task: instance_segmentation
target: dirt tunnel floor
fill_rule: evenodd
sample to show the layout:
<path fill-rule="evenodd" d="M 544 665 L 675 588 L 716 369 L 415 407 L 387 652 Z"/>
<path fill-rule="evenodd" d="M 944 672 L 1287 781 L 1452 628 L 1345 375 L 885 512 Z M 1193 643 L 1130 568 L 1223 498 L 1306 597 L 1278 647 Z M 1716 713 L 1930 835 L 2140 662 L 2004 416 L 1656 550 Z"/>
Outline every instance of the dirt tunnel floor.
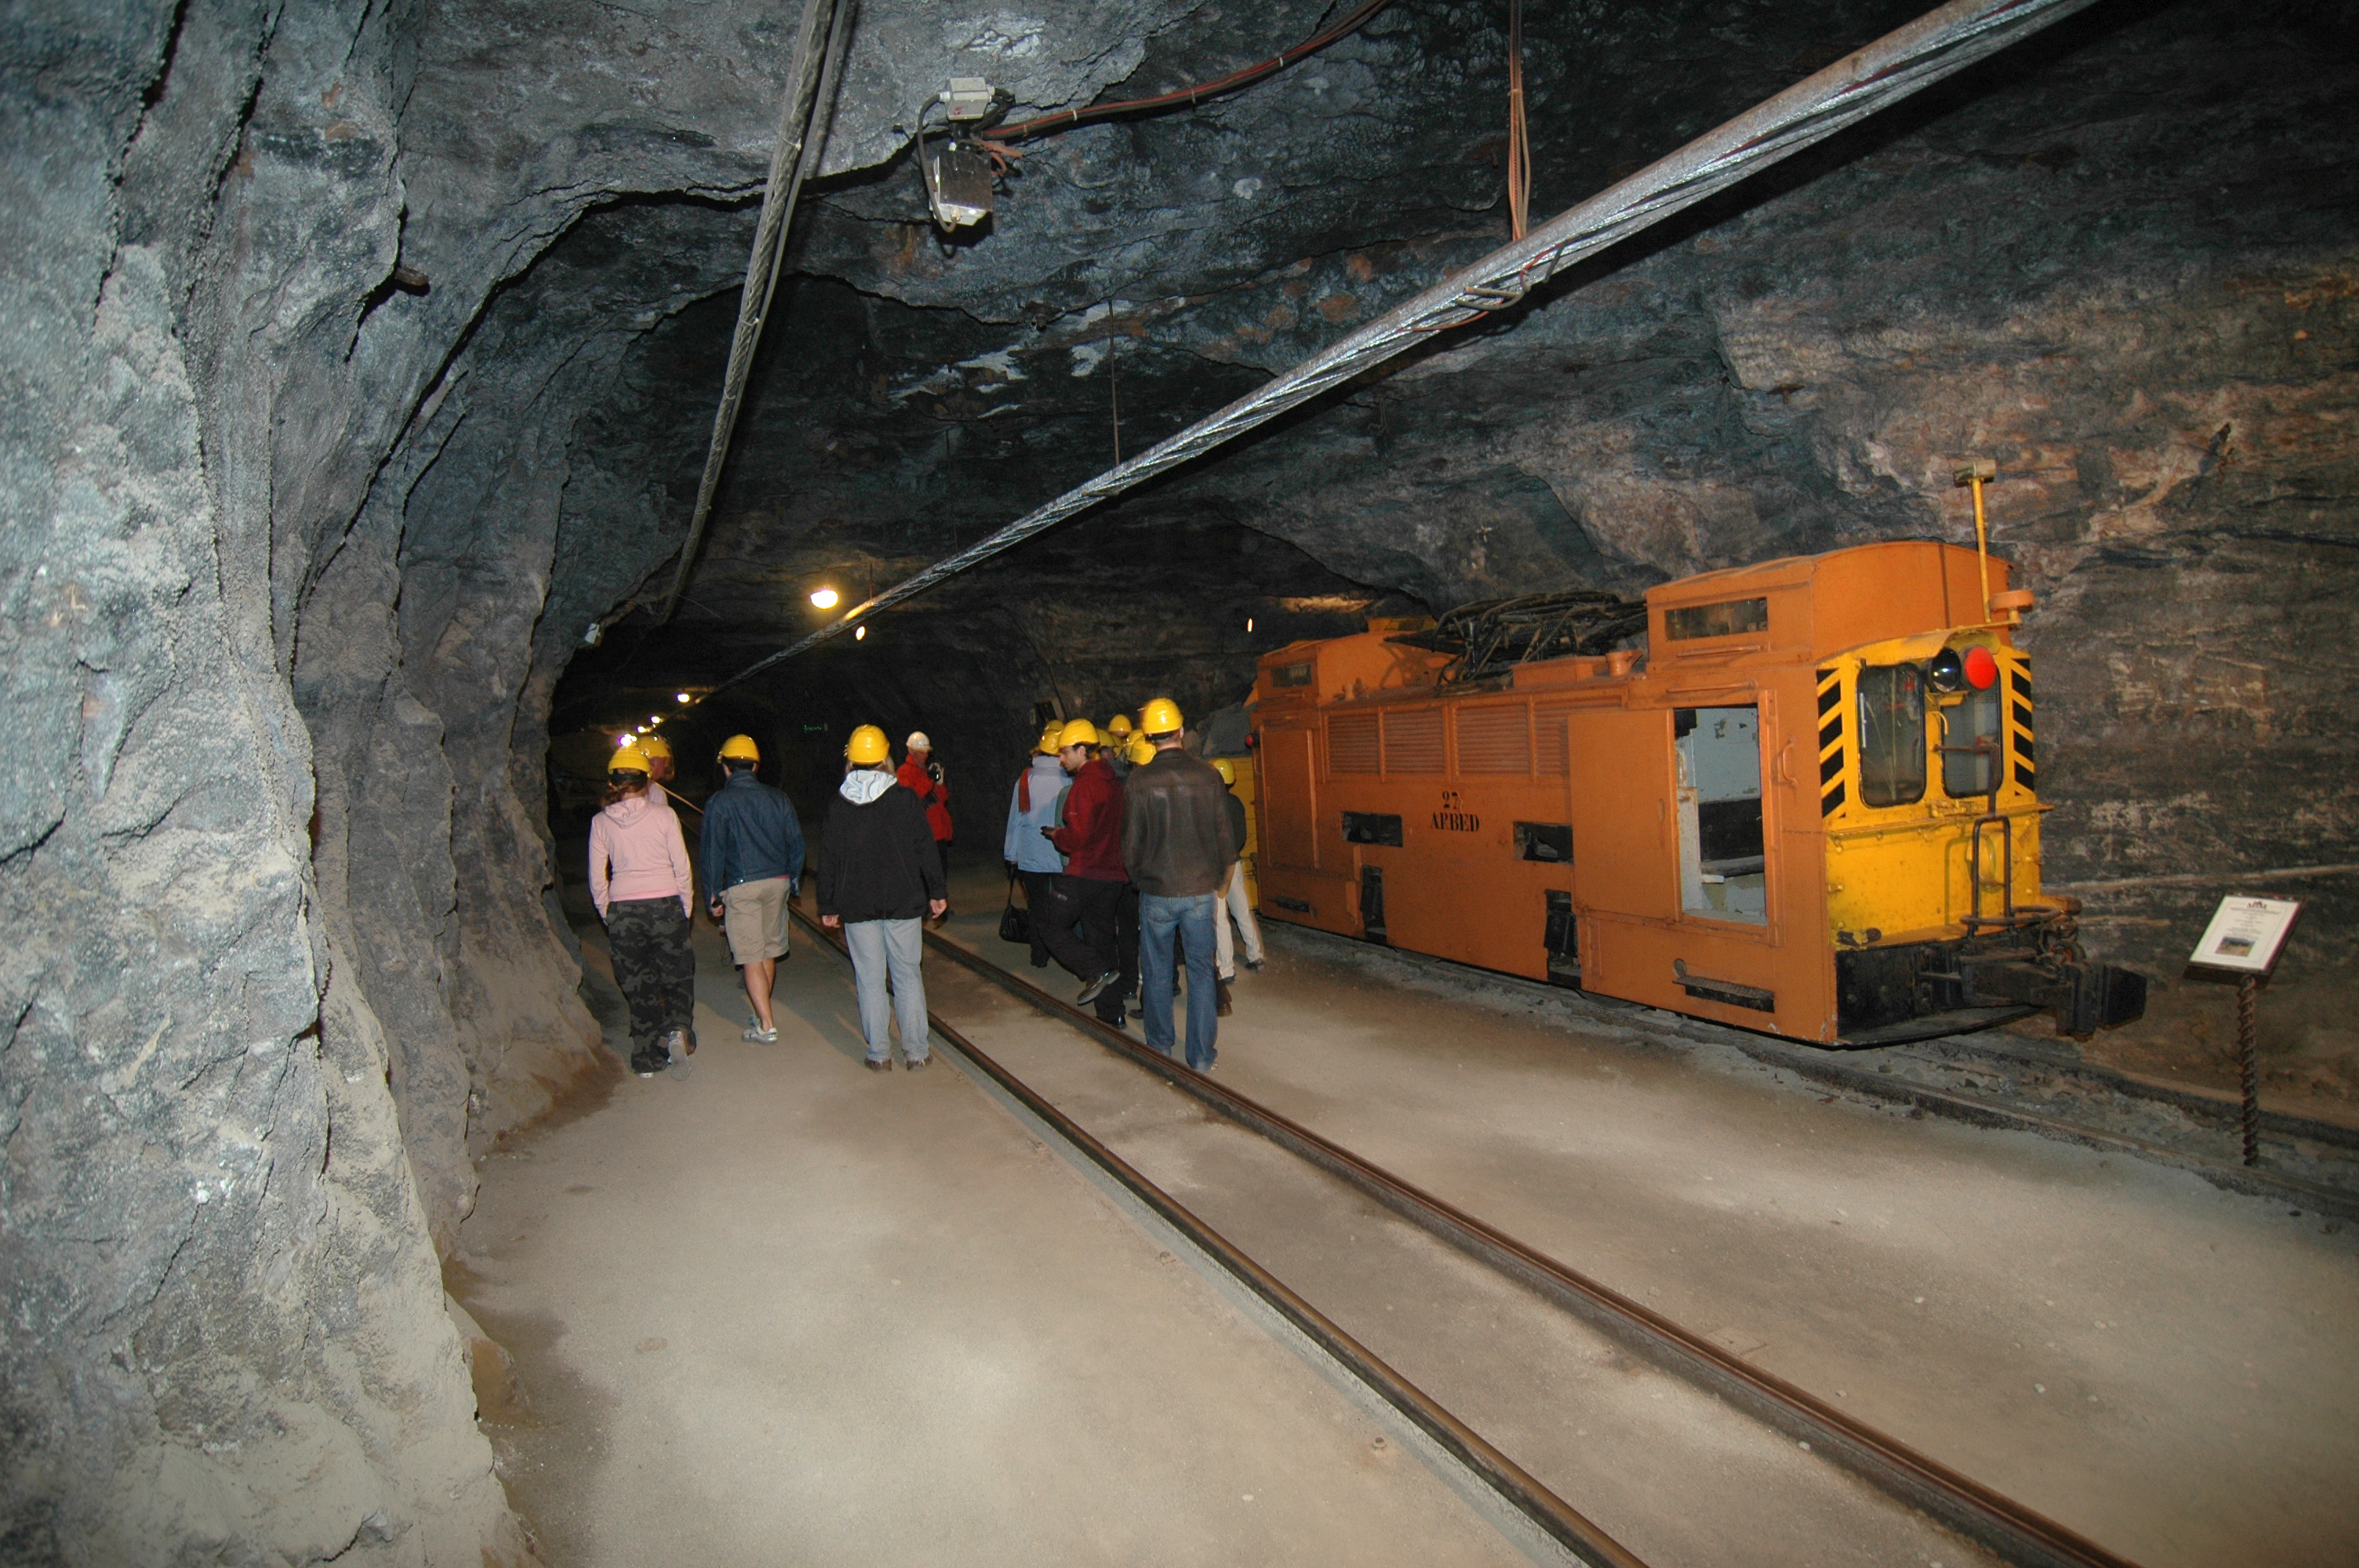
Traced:
<path fill-rule="evenodd" d="M 604 1105 L 495 1152 L 450 1274 L 463 1303 L 516 1359 L 524 1408 L 491 1431 L 511 1497 L 553 1565 L 1335 1562 L 1507 1563 L 1526 1560 L 1377 1422 L 1179 1262 L 946 1063 L 917 1075 L 864 1069 L 848 973 L 834 956 L 802 946 L 780 968 L 777 1045 L 742 1044 L 745 1005 L 719 938 L 700 922 L 699 1051 L 687 1078 L 622 1076 Z"/>
<path fill-rule="evenodd" d="M 782 968 L 779 1045 L 740 1044 L 744 1005 L 716 936 L 702 944 L 701 1051 L 690 1079 L 623 1080 L 605 1106 L 495 1154 L 454 1273 L 468 1305 L 516 1355 L 532 1417 L 495 1429 L 511 1491 L 557 1563 L 1507 1561 L 1508 1545 L 1365 1415 L 1189 1272 L 948 1066 L 886 1078 L 861 1069 L 847 972 L 808 946 Z M 2145 1564 L 2351 1563 L 2359 1548 L 2359 1268 L 2351 1231 L 2166 1170 L 2032 1137 L 1919 1119 L 1821 1094 L 1730 1053 L 1652 1043 L 1639 1020 L 1572 1022 L 1448 977 L 1405 986 L 1276 931 L 1267 968 L 1240 978 L 1218 1069 L 1234 1086 L 1701 1333 L 1725 1331 L 1771 1369 Z M 927 963 L 934 1006 L 1011 1060 L 1054 1031 L 936 957 Z M 996 942 L 996 885 L 962 878 L 951 936 L 1024 972 L 1021 952 Z M 1183 1161 L 1166 1180 L 1190 1202 Z"/>

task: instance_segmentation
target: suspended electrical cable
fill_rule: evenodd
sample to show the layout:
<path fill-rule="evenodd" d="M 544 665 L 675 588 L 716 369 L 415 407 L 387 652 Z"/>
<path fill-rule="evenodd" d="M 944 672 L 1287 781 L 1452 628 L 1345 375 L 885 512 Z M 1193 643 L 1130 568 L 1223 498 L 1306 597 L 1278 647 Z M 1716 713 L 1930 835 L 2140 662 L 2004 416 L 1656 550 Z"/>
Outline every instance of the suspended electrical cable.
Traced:
<path fill-rule="evenodd" d="M 772 156 L 741 297 L 739 311 L 700 488 L 671 586 L 653 615 L 657 626 L 669 622 L 691 572 L 726 461 L 747 378 L 773 296 L 793 210 L 803 181 L 817 166 L 826 141 L 840 70 L 857 0 L 806 0 L 788 72 Z"/>
<path fill-rule="evenodd" d="M 1509 0 L 1507 74 L 1508 87 L 1508 121 L 1506 183 L 1512 240 L 1520 241 L 1527 236 L 1531 171 L 1527 109 L 1522 66 L 1521 27 L 1521 0 Z"/>
<path fill-rule="evenodd" d="M 1150 113 L 1171 107 L 1189 106 L 1252 83 L 1312 54 L 1353 33 L 1391 1 L 1369 0 L 1341 21 L 1311 38 L 1266 59 L 1207 82 L 1195 84 L 1150 97 L 1060 111 L 979 134 L 978 142 L 1002 156 L 1022 157 L 1006 144 L 1119 115 Z"/>
<path fill-rule="evenodd" d="M 723 689 L 842 633 L 861 622 L 1098 503 L 1191 460 L 1385 362 L 1429 337 L 1519 304 L 1532 287 L 1782 159 L 2092 4 L 2093 0 L 1953 0 L 1833 64 L 1552 220 L 1523 241 L 1512 243 L 1425 290 L 1249 395 L 847 611 L 842 618 L 759 660 L 713 688 Z"/>

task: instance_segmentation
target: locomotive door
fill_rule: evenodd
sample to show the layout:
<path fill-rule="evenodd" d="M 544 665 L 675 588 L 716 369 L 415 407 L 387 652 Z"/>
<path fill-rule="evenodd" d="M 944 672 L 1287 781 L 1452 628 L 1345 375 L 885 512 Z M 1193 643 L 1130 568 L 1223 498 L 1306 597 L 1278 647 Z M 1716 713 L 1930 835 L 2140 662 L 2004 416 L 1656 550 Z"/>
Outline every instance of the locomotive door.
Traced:
<path fill-rule="evenodd" d="M 1573 828 L 1573 896 L 1576 909 L 1585 922 L 1604 914 L 1668 921 L 1677 914 L 1676 851 L 1671 818 L 1670 717 L 1667 710 L 1579 709 L 1566 716 L 1568 807 Z M 1584 983 L 1595 989 L 1596 973 L 1589 957 L 1597 949 L 1584 930 L 1582 941 Z"/>
<path fill-rule="evenodd" d="M 1259 764 L 1260 798 L 1262 809 L 1261 854 L 1264 862 L 1278 868 L 1309 871 L 1319 865 L 1314 797 L 1315 770 L 1312 762 L 1316 735 L 1311 730 L 1273 725 L 1264 730 Z"/>

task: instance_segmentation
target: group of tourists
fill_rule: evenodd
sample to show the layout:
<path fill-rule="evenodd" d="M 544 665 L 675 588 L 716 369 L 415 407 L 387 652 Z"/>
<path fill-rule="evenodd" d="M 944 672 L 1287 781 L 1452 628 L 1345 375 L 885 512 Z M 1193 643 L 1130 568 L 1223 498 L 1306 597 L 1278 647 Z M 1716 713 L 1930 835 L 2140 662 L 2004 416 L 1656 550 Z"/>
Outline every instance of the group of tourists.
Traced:
<path fill-rule="evenodd" d="M 948 787 L 924 732 L 910 733 L 897 772 L 883 730 L 864 724 L 846 743 L 844 774 L 821 838 L 816 902 L 822 925 L 842 930 L 853 961 L 868 1066 L 889 1069 L 890 1031 L 897 1011 L 906 1066 L 913 1072 L 928 1065 L 927 1011 L 919 966 L 921 919 L 948 908 L 942 849 L 952 835 Z M 633 1070 L 645 1078 L 661 1071 L 684 1072 L 697 1044 L 693 1022 L 695 963 L 690 940 L 695 885 L 672 795 L 663 784 L 673 770 L 669 747 L 653 735 L 631 737 L 611 755 L 603 805 L 590 827 L 590 881 L 592 900 L 606 928 L 614 977 L 629 1008 Z M 785 793 L 758 782 L 759 748 L 749 736 L 725 741 L 716 760 L 724 780 L 705 803 L 699 856 L 708 913 L 724 930 L 750 1003 L 745 1040 L 767 1044 L 778 1038 L 772 1005 L 777 963 L 789 953 L 788 903 L 799 891 L 806 849 L 799 818 Z"/>
<path fill-rule="evenodd" d="M 1082 982 L 1077 1000 L 1113 1027 L 1126 1027 L 1135 1000 L 1147 1044 L 1169 1055 L 1176 1044 L 1173 1008 L 1180 968 L 1186 968 L 1185 1060 L 1199 1072 L 1214 1065 L 1219 1018 L 1230 1014 L 1237 957 L 1234 919 L 1247 968 L 1261 968 L 1264 952 L 1240 863 L 1248 828 L 1231 763 L 1190 755 L 1180 708 L 1165 697 L 1100 728 L 1085 718 L 1049 726 L 1012 795 L 1004 848 L 1011 882 L 1023 886 L 1034 965 L 1060 963 Z M 906 1069 L 922 1070 L 930 1059 L 921 965 L 923 921 L 949 908 L 943 851 L 953 834 L 946 780 L 923 731 L 910 733 L 897 768 L 884 730 L 866 724 L 853 730 L 816 856 L 816 908 L 823 926 L 842 930 L 853 964 L 867 1066 L 888 1071 L 897 1022 Z M 629 1007 L 635 1072 L 684 1071 L 696 1048 L 691 928 L 697 889 L 670 791 L 670 749 L 649 734 L 627 738 L 610 758 L 608 789 L 590 833 L 591 895 L 607 929 L 615 979 Z M 750 736 L 732 736 L 719 750 L 723 781 L 705 803 L 699 855 L 704 909 L 724 930 L 751 1007 L 744 1039 L 764 1044 L 779 1038 L 771 1001 L 777 963 L 789 952 L 788 908 L 804 873 L 804 834 L 788 796 L 756 779 L 760 751 Z"/>
<path fill-rule="evenodd" d="M 1147 1044 L 1169 1055 L 1175 1043 L 1173 1000 L 1179 964 L 1187 970 L 1186 1061 L 1199 1072 L 1214 1065 L 1219 1017 L 1230 1014 L 1236 958 L 1229 922 L 1234 917 L 1244 938 L 1246 968 L 1260 969 L 1264 953 L 1240 864 L 1247 833 L 1244 804 L 1232 791 L 1234 771 L 1225 761 L 1209 763 L 1187 752 L 1181 712 L 1170 699 L 1158 697 L 1142 707 L 1136 727 L 1125 714 L 1102 728 L 1082 718 L 1047 727 L 1012 794 L 1004 848 L 1011 883 L 1023 889 L 1033 965 L 1060 964 L 1083 982 L 1076 1000 L 1110 1026 L 1125 1027 L 1136 996 Z"/>

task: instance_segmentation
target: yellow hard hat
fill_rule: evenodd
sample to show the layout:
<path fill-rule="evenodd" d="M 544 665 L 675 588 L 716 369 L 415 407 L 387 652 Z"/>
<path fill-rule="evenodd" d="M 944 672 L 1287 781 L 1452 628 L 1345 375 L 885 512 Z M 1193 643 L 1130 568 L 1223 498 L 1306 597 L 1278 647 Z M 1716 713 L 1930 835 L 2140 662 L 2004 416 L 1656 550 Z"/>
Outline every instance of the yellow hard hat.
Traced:
<path fill-rule="evenodd" d="M 1131 720 L 1125 714 L 1117 714 L 1109 720 L 1104 728 L 1107 733 L 1118 739 L 1126 737 L 1132 732 L 1133 727 Z"/>
<path fill-rule="evenodd" d="M 1152 761 L 1156 754 L 1157 748 L 1142 734 L 1134 734 L 1127 742 L 1125 755 L 1133 766 L 1144 765 Z"/>
<path fill-rule="evenodd" d="M 1147 703 L 1141 710 L 1139 728 L 1150 737 L 1178 732 L 1183 729 L 1182 714 L 1175 703 L 1169 698 L 1158 697 Z"/>
<path fill-rule="evenodd" d="M 756 744 L 751 737 L 744 734 L 731 736 L 721 747 L 719 754 L 721 759 L 758 762 L 760 754 Z"/>
<path fill-rule="evenodd" d="M 1232 763 L 1228 759 L 1214 759 L 1212 765 L 1226 785 L 1234 785 L 1235 782 L 1235 772 Z"/>
<path fill-rule="evenodd" d="M 1060 751 L 1077 745 L 1093 747 L 1101 743 L 1097 728 L 1088 719 L 1075 719 L 1069 721 L 1061 728 L 1057 740 L 1057 749 Z"/>
<path fill-rule="evenodd" d="M 650 761 L 658 759 L 668 761 L 673 760 L 673 753 L 667 741 L 658 735 L 649 734 L 639 739 L 636 743 L 636 749 L 645 753 Z"/>
<path fill-rule="evenodd" d="M 650 773 L 651 770 L 648 757 L 640 746 L 634 744 L 619 748 L 609 760 L 609 775 L 623 773 Z"/>
<path fill-rule="evenodd" d="M 867 765 L 885 761 L 889 755 L 889 743 L 883 729 L 872 724 L 858 726 L 850 735 L 844 753 L 847 760 L 856 764 Z"/>
<path fill-rule="evenodd" d="M 1059 749 L 1058 741 L 1063 726 L 1052 721 L 1043 729 L 1035 750 L 1041 754 L 1054 755 Z"/>

